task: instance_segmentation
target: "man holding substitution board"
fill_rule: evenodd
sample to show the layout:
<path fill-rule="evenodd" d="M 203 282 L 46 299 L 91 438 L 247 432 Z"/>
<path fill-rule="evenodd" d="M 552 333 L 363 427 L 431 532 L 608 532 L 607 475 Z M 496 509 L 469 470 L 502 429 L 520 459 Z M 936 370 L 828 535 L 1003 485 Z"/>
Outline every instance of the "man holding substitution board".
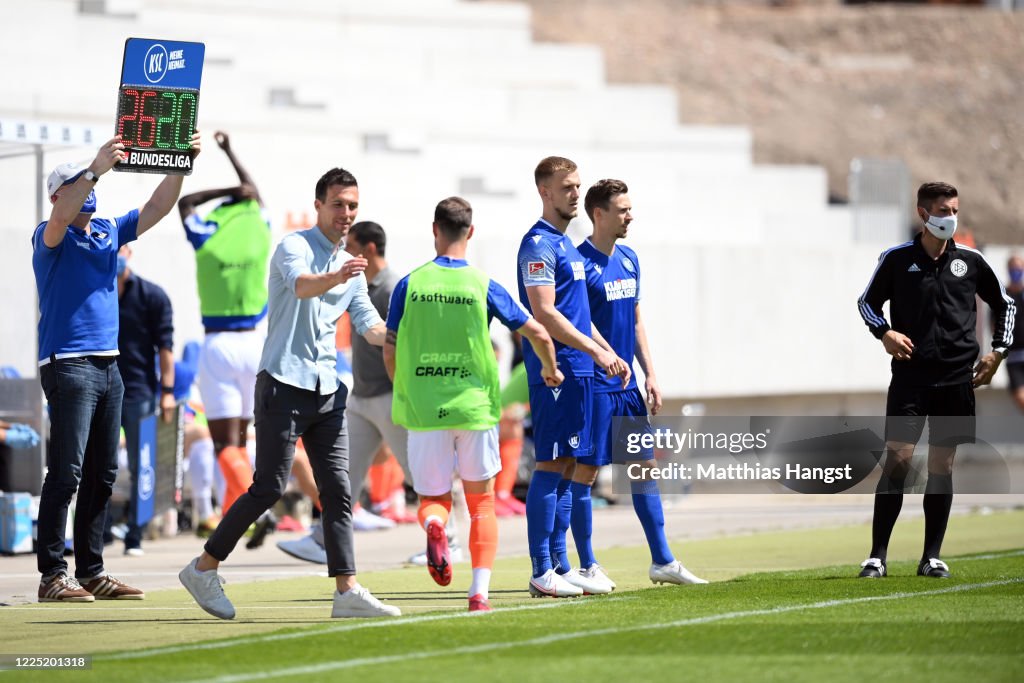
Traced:
<path fill-rule="evenodd" d="M 182 52 L 181 68 L 146 54 L 163 54 L 164 45 L 132 38 L 126 44 L 118 118 L 118 134 L 103 145 L 89 165 L 61 163 L 47 178 L 47 192 L 53 207 L 49 217 L 32 234 L 33 266 L 40 308 L 38 354 L 41 384 L 49 404 L 51 427 L 47 474 L 43 483 L 39 510 L 37 563 L 41 578 L 38 593 L 39 601 L 91 602 L 97 599 L 143 599 L 143 591 L 127 585 L 106 573 L 103 561 L 103 530 L 108 504 L 117 471 L 117 454 L 124 387 L 117 367 L 119 320 L 116 278 L 118 249 L 153 227 L 173 209 L 200 146 L 199 132 L 195 131 L 195 108 L 181 107 L 182 94 L 192 86 L 196 103 L 203 55 L 200 43 L 170 44 Z M 148 126 L 158 149 L 186 161 L 167 166 L 117 169 L 167 174 L 144 205 L 114 219 L 97 218 L 96 184 L 107 171 L 126 163 L 128 147 L 149 142 Z M 68 508 L 77 491 L 74 525 L 75 577 L 70 577 L 64 554 Z M 174 71 L 188 72 L 188 83 L 178 75 L 166 80 L 176 91 L 140 90 L 133 83 L 156 83 Z M 161 103 L 159 122 L 148 108 Z M 124 111 L 130 99 L 132 111 Z"/>

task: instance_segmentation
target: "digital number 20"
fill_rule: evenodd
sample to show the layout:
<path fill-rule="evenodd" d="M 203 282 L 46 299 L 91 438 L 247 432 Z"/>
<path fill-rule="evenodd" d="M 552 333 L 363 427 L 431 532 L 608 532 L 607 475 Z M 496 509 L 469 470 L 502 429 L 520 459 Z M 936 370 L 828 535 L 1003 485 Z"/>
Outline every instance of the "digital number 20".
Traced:
<path fill-rule="evenodd" d="M 132 109 L 132 113 L 123 114 L 118 121 L 118 133 L 124 145 L 144 148 L 156 146 L 161 149 L 174 148 L 184 150 L 191 149 L 191 135 L 194 129 L 196 106 L 196 99 L 194 93 L 184 92 L 178 93 L 165 91 L 160 93 L 150 90 L 123 89 L 123 95 L 134 100 L 134 104 L 122 108 L 122 110 Z M 163 113 L 158 119 L 153 113 Z M 129 135 L 125 133 L 127 124 Z"/>

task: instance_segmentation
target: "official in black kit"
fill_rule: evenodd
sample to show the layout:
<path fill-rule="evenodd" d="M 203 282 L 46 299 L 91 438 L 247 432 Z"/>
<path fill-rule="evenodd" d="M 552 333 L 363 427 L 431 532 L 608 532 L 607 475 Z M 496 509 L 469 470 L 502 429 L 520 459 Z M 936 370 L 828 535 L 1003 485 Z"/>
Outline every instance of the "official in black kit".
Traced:
<path fill-rule="evenodd" d="M 868 327 L 892 357 L 892 379 L 887 396 L 886 459 L 875 498 L 870 557 L 862 565 L 861 578 L 885 577 L 888 542 L 903 502 L 903 488 L 911 484 L 911 460 L 927 416 L 952 416 L 959 419 L 930 420 L 927 482 L 924 498 L 925 544 L 917 575 L 948 579 L 949 569 L 939 556 L 952 502 L 952 467 L 957 444 L 974 441 L 975 387 L 990 383 L 1013 340 L 1015 305 L 981 252 L 955 243 L 959 202 L 956 188 L 946 183 L 929 182 L 918 189 L 917 212 L 925 226 L 913 240 L 883 251 L 866 289 L 858 301 L 860 313 Z M 976 295 L 992 308 L 995 323 L 991 350 L 979 358 Z M 881 311 L 884 301 L 889 301 L 891 326 Z"/>

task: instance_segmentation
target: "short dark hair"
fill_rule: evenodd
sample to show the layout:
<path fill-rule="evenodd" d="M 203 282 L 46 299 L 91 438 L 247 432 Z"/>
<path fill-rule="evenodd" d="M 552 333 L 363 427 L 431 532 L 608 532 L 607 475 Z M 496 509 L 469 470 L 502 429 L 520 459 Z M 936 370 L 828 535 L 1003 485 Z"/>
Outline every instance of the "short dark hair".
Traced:
<path fill-rule="evenodd" d="M 957 188 L 945 182 L 928 182 L 921 185 L 917 193 L 917 206 L 922 208 L 926 207 L 930 207 L 935 200 L 941 198 L 954 198 L 958 196 Z"/>
<path fill-rule="evenodd" d="M 590 187 L 585 195 L 584 206 L 585 210 L 592 223 L 594 220 L 594 209 L 599 207 L 603 210 L 607 210 L 612 199 L 617 195 L 628 193 L 628 187 L 623 181 L 614 179 L 602 179 Z"/>
<path fill-rule="evenodd" d="M 369 221 L 361 221 L 352 225 L 348 231 L 348 235 L 361 245 L 374 244 L 378 255 L 385 256 L 386 240 L 386 236 L 382 226 L 375 222 Z"/>
<path fill-rule="evenodd" d="M 454 196 L 444 199 L 436 205 L 434 216 L 434 222 L 445 236 L 451 240 L 457 240 L 462 238 L 472 224 L 472 208 L 469 202 L 461 197 Z"/>
<path fill-rule="evenodd" d="M 354 176 L 346 170 L 341 168 L 332 168 L 323 175 L 318 181 L 316 185 L 315 192 L 316 199 L 322 202 L 326 200 L 326 196 L 328 188 L 336 185 L 344 187 L 358 187 L 358 184 Z"/>
<path fill-rule="evenodd" d="M 559 172 L 568 172 L 570 173 L 578 169 L 576 163 L 567 158 L 556 156 L 550 156 L 541 160 L 535 169 L 535 184 L 539 186 L 543 182 L 549 179 Z"/>

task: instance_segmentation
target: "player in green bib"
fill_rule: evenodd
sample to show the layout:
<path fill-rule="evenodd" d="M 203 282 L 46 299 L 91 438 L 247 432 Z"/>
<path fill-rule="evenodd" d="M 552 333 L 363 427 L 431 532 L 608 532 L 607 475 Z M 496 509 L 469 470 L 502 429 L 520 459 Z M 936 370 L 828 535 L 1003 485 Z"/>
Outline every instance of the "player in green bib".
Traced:
<path fill-rule="evenodd" d="M 252 484 L 252 467 L 245 447 L 247 430 L 253 417 L 253 403 L 256 378 L 264 341 L 264 332 L 256 328 L 268 313 L 268 264 L 271 242 L 271 229 L 257 189 L 251 177 L 234 156 L 227 133 L 217 131 L 214 138 L 226 154 L 239 178 L 239 186 L 197 192 L 181 197 L 178 206 L 188 240 L 195 249 L 197 283 L 202 319 L 206 334 L 198 368 L 198 383 L 219 465 L 225 477 L 226 493 L 221 503 L 223 513 Z M 249 546 L 256 547 L 275 523 L 272 514 L 260 520 Z M 223 201 L 202 219 L 197 210 L 201 205 L 219 199 Z"/>
<path fill-rule="evenodd" d="M 554 347 L 548 333 L 500 285 L 465 261 L 467 244 L 473 233 L 471 205 L 463 198 L 453 197 L 440 201 L 435 210 L 433 229 L 437 257 L 400 280 L 392 293 L 383 359 L 394 384 L 392 419 L 409 430 L 409 466 L 420 502 L 418 518 L 427 533 L 427 566 L 437 584 L 448 585 L 452 577 L 450 554 L 444 527 L 451 509 L 451 476 L 456 471 L 463 481 L 471 522 L 469 542 L 473 573 L 469 594 L 469 611 L 489 611 L 488 587 L 497 545 L 497 521 L 494 510 L 494 478 L 501 469 L 497 428 L 501 407 L 498 369 L 489 334 L 489 322 L 494 317 L 529 340 L 541 361 L 545 384 L 556 388 L 564 378 L 557 368 Z"/>

